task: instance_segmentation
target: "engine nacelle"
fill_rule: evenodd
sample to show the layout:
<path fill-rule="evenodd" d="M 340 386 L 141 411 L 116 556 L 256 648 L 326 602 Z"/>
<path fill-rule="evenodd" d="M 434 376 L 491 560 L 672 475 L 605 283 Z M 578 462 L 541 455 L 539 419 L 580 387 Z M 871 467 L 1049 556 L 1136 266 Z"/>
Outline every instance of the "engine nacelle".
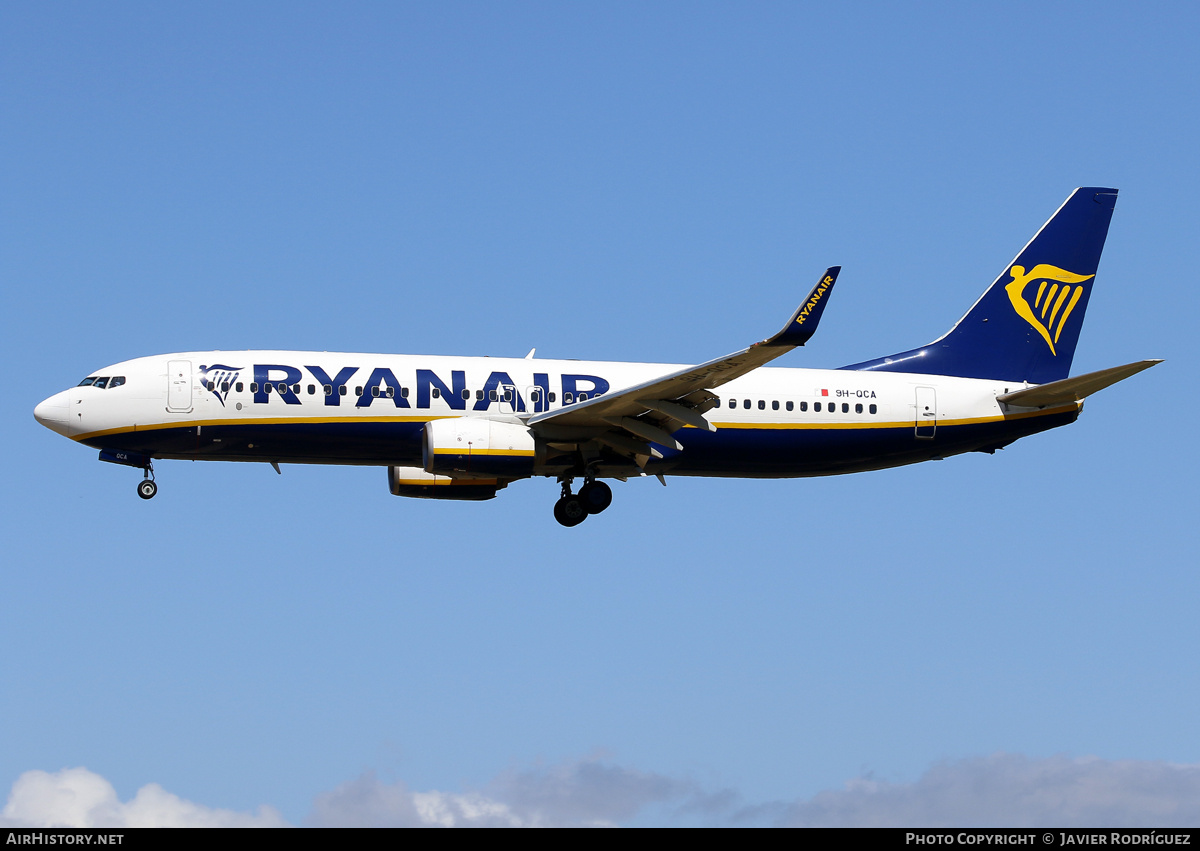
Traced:
<path fill-rule="evenodd" d="M 515 479 L 531 476 L 535 470 L 537 449 L 533 433 L 524 424 L 479 418 L 457 417 L 432 420 L 425 425 L 423 459 L 425 471 L 432 474 Z"/>
<path fill-rule="evenodd" d="M 462 478 L 458 479 L 429 473 L 422 469 L 414 467 L 388 466 L 389 489 L 393 495 L 420 498 L 467 500 L 480 501 L 494 498 L 498 490 L 506 486 L 508 482 L 492 479 Z"/>

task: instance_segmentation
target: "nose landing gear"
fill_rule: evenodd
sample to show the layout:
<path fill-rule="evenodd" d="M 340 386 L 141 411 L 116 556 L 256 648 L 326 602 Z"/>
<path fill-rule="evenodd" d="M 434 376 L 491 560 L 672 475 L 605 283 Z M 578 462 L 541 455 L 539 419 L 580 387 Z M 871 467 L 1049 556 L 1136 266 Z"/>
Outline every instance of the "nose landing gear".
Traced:
<path fill-rule="evenodd" d="M 157 492 L 157 486 L 154 480 L 152 457 L 148 455 L 124 450 L 102 449 L 99 454 L 99 460 L 124 466 L 142 469 L 144 478 L 137 486 L 137 492 L 139 497 L 145 500 L 153 498 Z"/>
<path fill-rule="evenodd" d="M 612 503 L 612 492 L 610 487 L 603 482 L 588 478 L 577 494 L 571 494 L 572 477 L 562 477 L 560 481 L 562 485 L 562 495 L 554 505 L 554 518 L 563 526 L 572 527 L 582 523 L 589 514 L 598 514 L 605 510 Z"/>
<path fill-rule="evenodd" d="M 137 492 L 139 497 L 146 500 L 153 498 L 157 492 L 157 486 L 154 480 L 152 464 L 148 464 L 144 469 L 144 479 L 137 486 Z"/>

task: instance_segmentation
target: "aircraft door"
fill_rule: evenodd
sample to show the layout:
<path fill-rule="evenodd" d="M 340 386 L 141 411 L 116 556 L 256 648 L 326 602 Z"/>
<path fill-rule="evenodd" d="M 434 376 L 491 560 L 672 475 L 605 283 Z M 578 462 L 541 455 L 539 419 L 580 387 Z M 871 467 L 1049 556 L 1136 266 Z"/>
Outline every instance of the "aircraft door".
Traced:
<path fill-rule="evenodd" d="M 526 389 L 525 399 L 526 405 L 526 413 L 541 413 L 548 410 L 548 403 L 546 391 L 542 388 L 538 386 L 531 386 Z"/>
<path fill-rule="evenodd" d="M 512 385 L 500 384 L 497 389 L 498 395 L 498 412 L 502 414 L 513 414 L 517 412 L 520 402 L 520 398 L 516 387 Z"/>
<path fill-rule="evenodd" d="M 173 412 L 189 412 L 192 408 L 192 378 L 190 361 L 182 360 L 168 361 L 168 367 L 167 410 Z"/>
<path fill-rule="evenodd" d="M 935 436 L 937 419 L 936 389 L 929 387 L 917 387 L 915 391 L 916 395 L 915 416 L 915 437 L 919 439 L 931 439 Z"/>

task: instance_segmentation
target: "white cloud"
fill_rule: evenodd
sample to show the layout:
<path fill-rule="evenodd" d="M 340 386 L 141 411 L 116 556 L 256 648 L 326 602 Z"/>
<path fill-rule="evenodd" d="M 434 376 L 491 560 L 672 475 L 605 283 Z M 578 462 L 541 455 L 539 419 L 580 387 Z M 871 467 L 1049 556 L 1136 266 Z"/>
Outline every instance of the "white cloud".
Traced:
<path fill-rule="evenodd" d="M 754 821 L 769 818 L 783 824 L 798 826 L 1029 827 L 1049 826 L 1112 827 L 1179 827 L 1200 825 L 1200 766 L 1136 760 L 1112 761 L 1093 757 L 1073 758 L 1062 756 L 1040 759 L 1010 754 L 996 755 L 937 764 L 913 783 L 892 783 L 866 778 L 853 779 L 840 791 L 826 791 L 806 800 L 743 809 L 738 816 Z"/>
<path fill-rule="evenodd" d="M 42 828 L 65 827 L 125 828 L 144 827 L 279 827 L 287 825 L 279 812 L 263 805 L 253 814 L 205 807 L 185 800 L 152 783 L 140 788 L 131 800 L 121 803 L 112 784 L 101 776 L 84 768 L 68 768 L 57 772 L 29 771 L 21 775 L 14 783 L 6 805 L 0 813 L 0 826 Z"/>
<path fill-rule="evenodd" d="M 322 827 L 345 826 L 369 827 L 490 826 L 528 826 L 526 822 L 502 804 L 477 794 L 458 794 L 438 792 L 411 792 L 403 782 L 389 784 L 380 782 L 373 773 L 369 772 L 318 797 L 314 803 L 311 823 Z"/>
<path fill-rule="evenodd" d="M 570 763 L 503 773 L 482 790 L 462 794 L 443 792 L 413 792 L 402 782 L 386 784 L 370 772 L 319 797 L 314 805 L 311 823 L 321 826 L 442 826 L 449 827 L 482 826 L 613 826 L 633 818 L 649 805 L 684 800 L 700 793 L 692 784 L 658 775 L 606 764 L 595 760 L 584 760 Z"/>
<path fill-rule="evenodd" d="M 1018 755 L 1000 754 L 937 764 L 912 783 L 895 783 L 863 777 L 849 781 L 842 790 L 822 792 L 810 798 L 747 806 L 733 790 L 706 793 L 699 784 L 592 759 L 506 771 L 478 791 L 413 791 L 403 782 L 385 783 L 369 772 L 316 798 L 308 822 L 316 826 L 435 826 L 456 827 L 615 826 L 649 814 L 664 822 L 814 826 L 997 827 L 1177 827 L 1200 826 L 1200 766 L 1149 761 L 1056 757 L 1036 759 Z M 29 771 L 19 777 L 0 816 L 0 827 L 287 826 L 279 812 L 265 805 L 253 813 L 214 809 L 179 798 L 153 783 L 142 787 L 131 800 L 122 803 L 108 780 L 81 767 L 57 772 Z"/>

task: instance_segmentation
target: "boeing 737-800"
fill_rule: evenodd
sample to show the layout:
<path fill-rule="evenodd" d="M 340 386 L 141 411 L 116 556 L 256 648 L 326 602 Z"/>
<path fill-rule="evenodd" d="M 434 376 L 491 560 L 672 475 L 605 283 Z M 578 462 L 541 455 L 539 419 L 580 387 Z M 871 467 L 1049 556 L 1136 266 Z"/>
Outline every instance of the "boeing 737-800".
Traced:
<path fill-rule="evenodd" d="M 1070 196 L 950 332 L 926 346 L 833 370 L 767 368 L 766 364 L 810 339 L 831 296 L 840 267 L 829 268 L 779 333 L 736 353 L 695 366 L 631 363 L 497 358 L 265 351 L 188 352 L 132 359 L 92 372 L 75 387 L 45 399 L 33 412 L 38 422 L 68 438 L 100 450 L 100 459 L 144 470 L 137 492 L 147 500 L 156 494 L 152 460 L 173 459 L 264 462 L 384 466 L 393 495 L 472 500 L 490 499 L 515 479 L 554 476 L 562 487 L 553 511 L 558 522 L 571 527 L 609 507 L 613 492 L 603 480 L 653 475 L 776 477 L 820 476 L 893 467 L 972 451 L 993 452 L 1019 438 L 1075 421 L 1086 396 L 1160 362 L 1146 360 L 1071 378 L 1069 371 L 1117 197 L 1116 189 L 1079 188 Z"/>

